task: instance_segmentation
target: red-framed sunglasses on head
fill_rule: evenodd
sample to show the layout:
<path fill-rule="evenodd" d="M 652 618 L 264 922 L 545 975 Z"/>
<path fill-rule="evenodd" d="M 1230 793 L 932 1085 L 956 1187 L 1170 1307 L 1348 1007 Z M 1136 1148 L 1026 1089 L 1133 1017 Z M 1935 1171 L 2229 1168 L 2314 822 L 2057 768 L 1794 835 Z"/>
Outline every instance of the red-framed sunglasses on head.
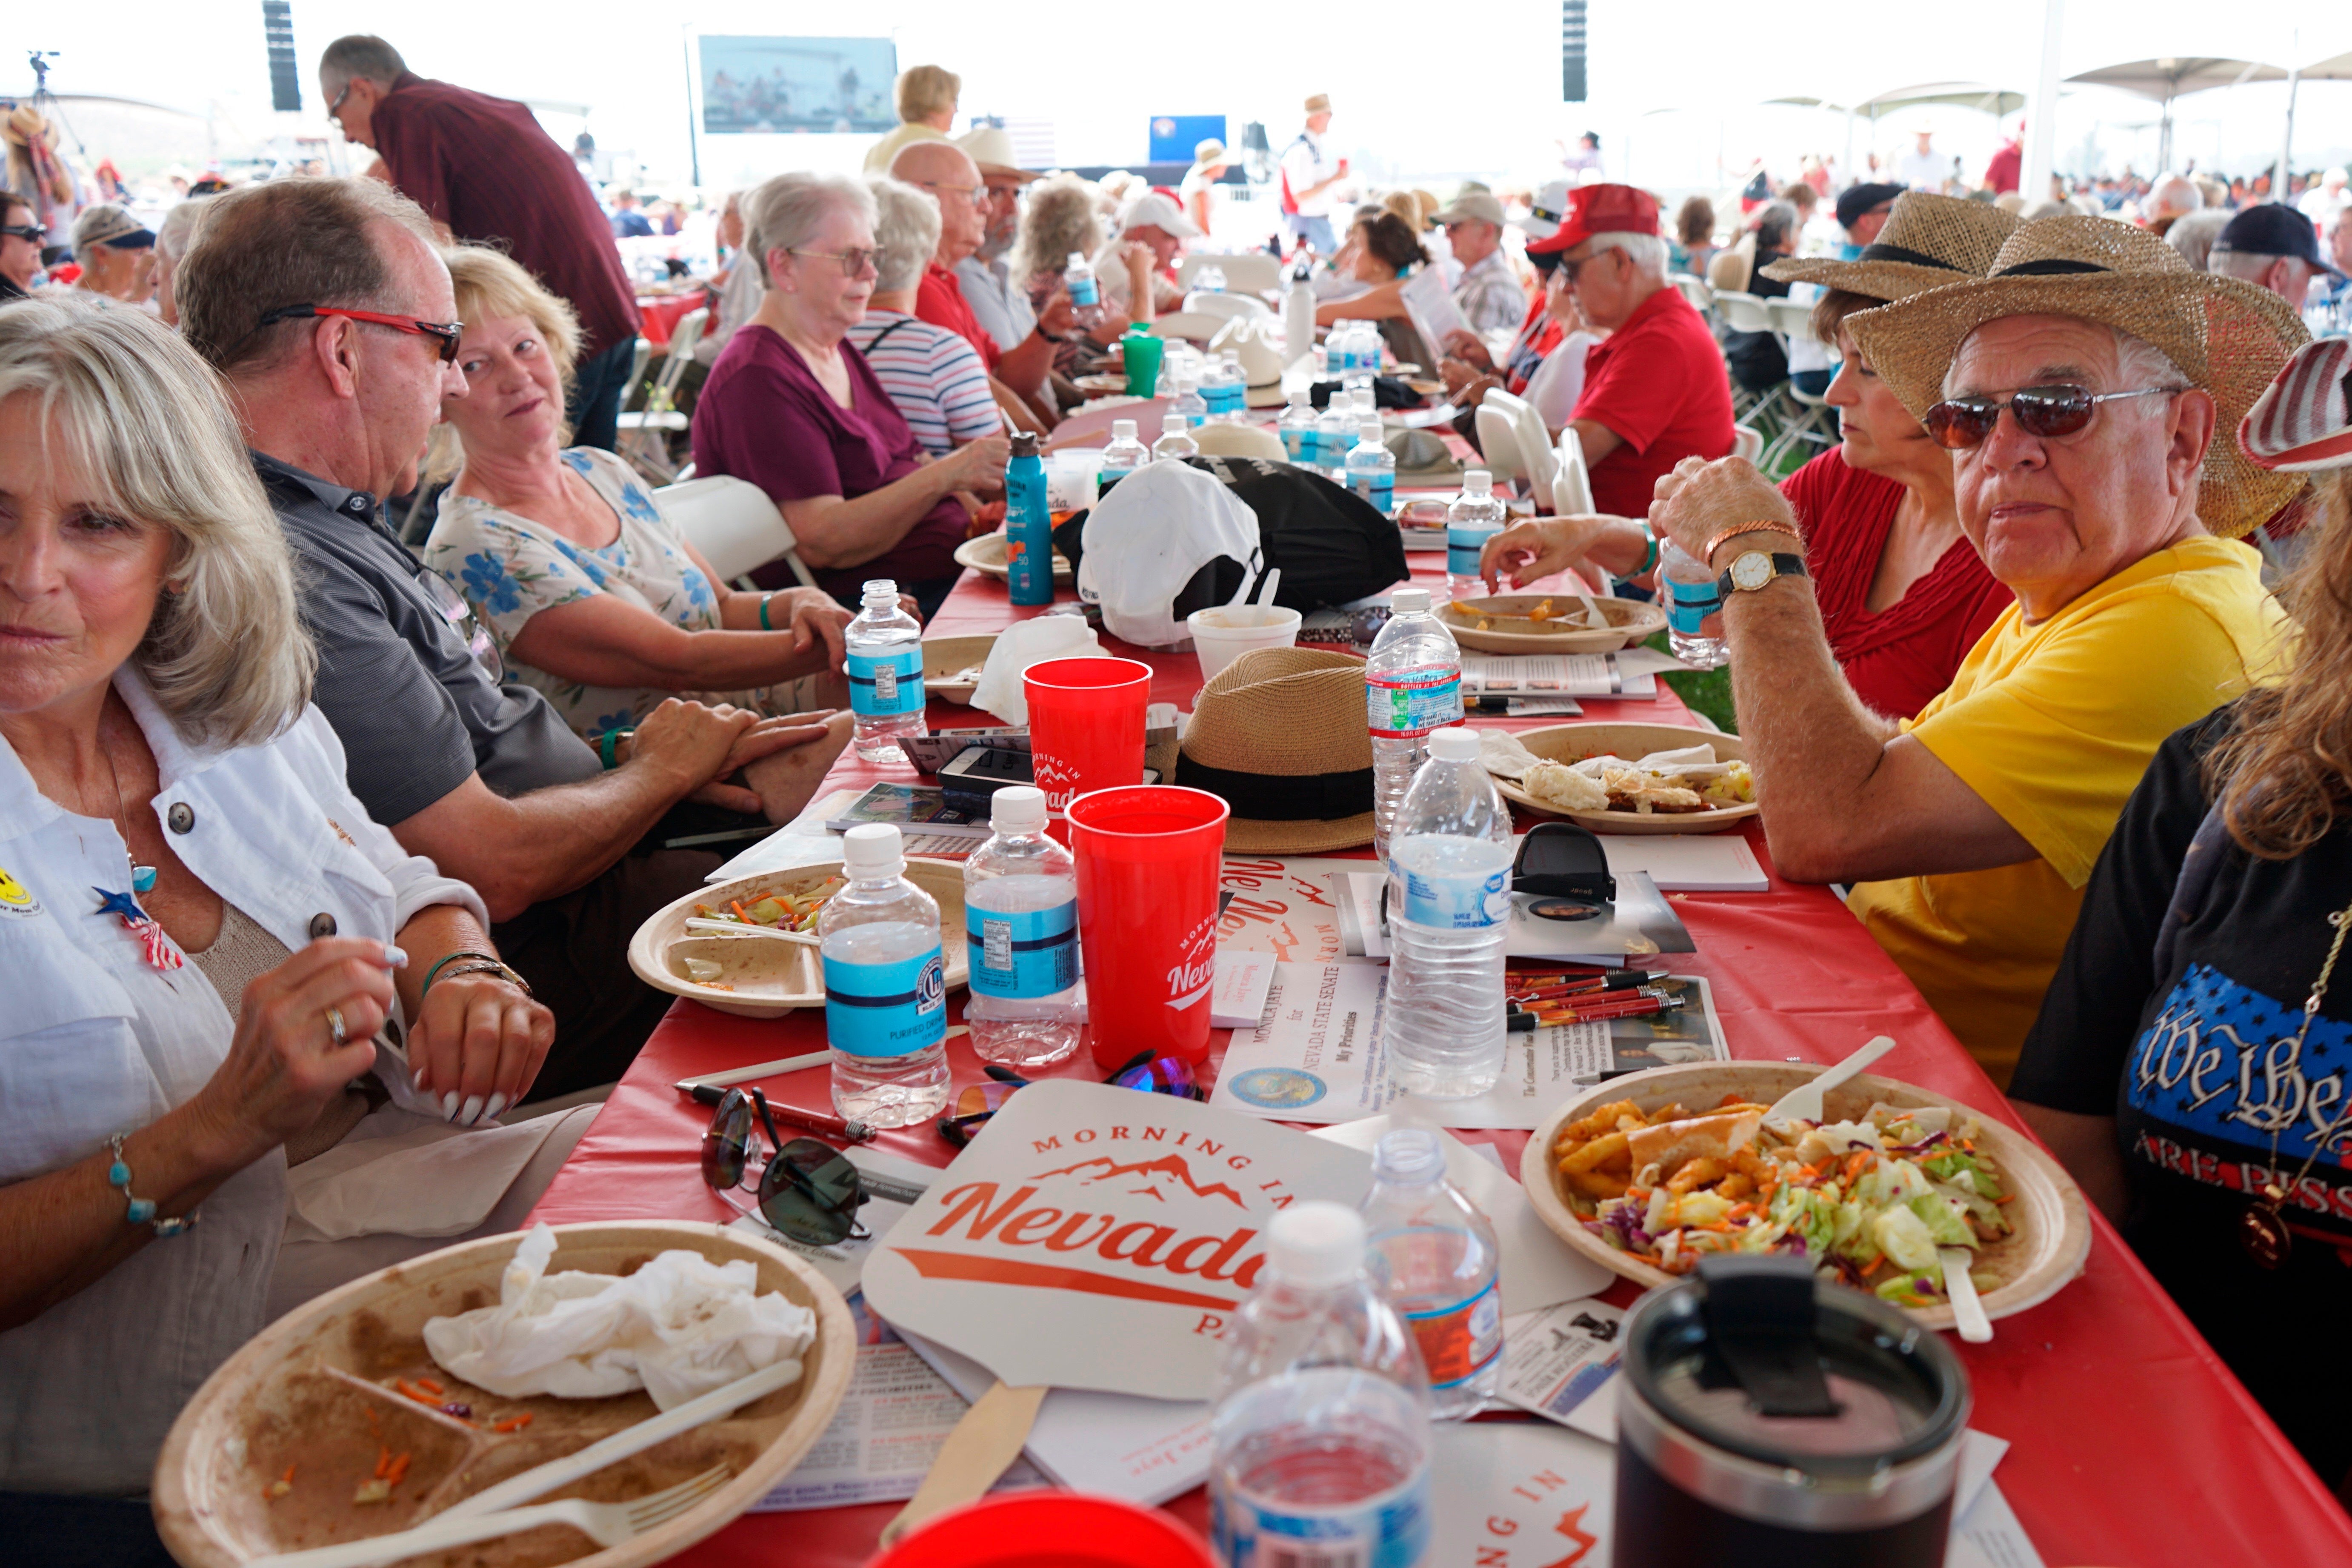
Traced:
<path fill-rule="evenodd" d="M 454 363 L 457 357 L 463 322 L 435 322 L 372 310 L 304 304 L 281 307 L 264 314 L 256 324 L 255 331 L 283 321 L 328 317 L 335 317 L 389 327 L 404 333 L 432 337 L 438 341 L 438 357 L 443 363 Z"/>

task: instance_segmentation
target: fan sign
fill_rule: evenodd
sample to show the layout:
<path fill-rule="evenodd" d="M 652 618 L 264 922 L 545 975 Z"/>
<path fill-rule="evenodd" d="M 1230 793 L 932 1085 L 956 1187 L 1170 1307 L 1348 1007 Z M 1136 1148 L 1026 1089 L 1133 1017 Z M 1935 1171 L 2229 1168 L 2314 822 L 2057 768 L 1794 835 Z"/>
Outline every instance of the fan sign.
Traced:
<path fill-rule="evenodd" d="M 864 1267 L 867 1300 L 886 1320 L 974 1358 L 1008 1384 L 1082 1388 L 1168 1399 L 1205 1398 L 1223 1354 L 1222 1335 L 1264 1267 L 1266 1222 L 1295 1201 L 1323 1199 L 1356 1205 L 1370 1187 L 1369 1156 L 1294 1131 L 1187 1100 L 1084 1082 L 1048 1080 L 1016 1094 L 885 1237 Z"/>

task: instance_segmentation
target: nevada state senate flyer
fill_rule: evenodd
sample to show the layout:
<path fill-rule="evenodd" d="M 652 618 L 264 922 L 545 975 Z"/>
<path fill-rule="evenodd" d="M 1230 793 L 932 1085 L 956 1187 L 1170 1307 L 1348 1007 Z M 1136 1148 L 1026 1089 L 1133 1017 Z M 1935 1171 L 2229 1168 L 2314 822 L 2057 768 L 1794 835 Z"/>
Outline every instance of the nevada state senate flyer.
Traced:
<path fill-rule="evenodd" d="M 1362 1152 L 1188 1100 L 1071 1080 L 1045 1080 L 1011 1099 L 865 1261 L 863 1282 L 869 1301 L 884 1320 L 969 1356 L 1008 1384 L 1085 1388 L 1164 1399 L 1198 1400 L 1212 1386 L 1223 1348 L 1219 1337 L 1265 1265 L 1264 1230 L 1274 1215 L 1302 1199 L 1359 1204 L 1370 1183 Z"/>

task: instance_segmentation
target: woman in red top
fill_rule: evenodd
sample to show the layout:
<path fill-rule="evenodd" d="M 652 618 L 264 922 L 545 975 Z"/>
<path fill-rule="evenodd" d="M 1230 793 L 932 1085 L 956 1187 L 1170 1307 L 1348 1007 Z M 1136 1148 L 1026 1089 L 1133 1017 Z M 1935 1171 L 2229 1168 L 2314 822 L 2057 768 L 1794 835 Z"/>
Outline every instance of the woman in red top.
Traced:
<path fill-rule="evenodd" d="M 1935 443 L 1859 355 L 1844 325 L 1846 316 L 1929 288 L 1983 275 L 2015 219 L 1986 205 L 1908 192 L 1898 199 L 1880 237 L 1857 260 L 1788 259 L 1767 269 L 1777 278 L 1827 286 L 1811 316 L 1815 335 L 1837 342 L 1843 361 L 1825 397 L 1840 413 L 1842 443 L 1780 483 L 1804 531 L 1807 561 L 1832 647 L 1857 697 L 1879 713 L 1909 718 L 1945 688 L 1974 643 L 2012 600 L 1961 534 L 1954 498 L 1951 455 Z M 1658 552 L 1645 521 L 1580 516 L 1518 524 L 1488 542 L 1482 564 L 1491 585 L 1507 568 L 1517 585 L 1572 566 L 1647 583 Z"/>

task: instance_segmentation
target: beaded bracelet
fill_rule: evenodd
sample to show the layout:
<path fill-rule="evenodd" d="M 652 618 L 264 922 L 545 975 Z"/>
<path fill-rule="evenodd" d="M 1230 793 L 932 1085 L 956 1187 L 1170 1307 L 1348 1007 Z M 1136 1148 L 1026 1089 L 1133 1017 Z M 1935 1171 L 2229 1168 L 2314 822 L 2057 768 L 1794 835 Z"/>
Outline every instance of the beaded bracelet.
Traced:
<path fill-rule="evenodd" d="M 158 1238 L 175 1237 L 193 1227 L 199 1217 L 194 1212 L 184 1216 L 158 1216 L 154 1201 L 136 1197 L 131 1193 L 131 1171 L 124 1158 L 124 1145 L 127 1134 L 115 1133 L 110 1139 L 113 1158 L 107 1173 L 109 1185 L 121 1190 L 127 1201 L 126 1224 L 150 1226 Z"/>
<path fill-rule="evenodd" d="M 447 976 L 453 978 L 473 973 L 486 973 L 498 975 L 523 992 L 526 996 L 536 997 L 530 986 L 520 973 L 501 962 L 490 961 L 465 965 L 448 970 Z"/>
<path fill-rule="evenodd" d="M 446 954 L 428 969 L 419 990 L 420 998 L 446 966 L 461 959 L 478 960 L 495 964 L 503 963 L 495 953 L 470 950 L 461 950 Z"/>

